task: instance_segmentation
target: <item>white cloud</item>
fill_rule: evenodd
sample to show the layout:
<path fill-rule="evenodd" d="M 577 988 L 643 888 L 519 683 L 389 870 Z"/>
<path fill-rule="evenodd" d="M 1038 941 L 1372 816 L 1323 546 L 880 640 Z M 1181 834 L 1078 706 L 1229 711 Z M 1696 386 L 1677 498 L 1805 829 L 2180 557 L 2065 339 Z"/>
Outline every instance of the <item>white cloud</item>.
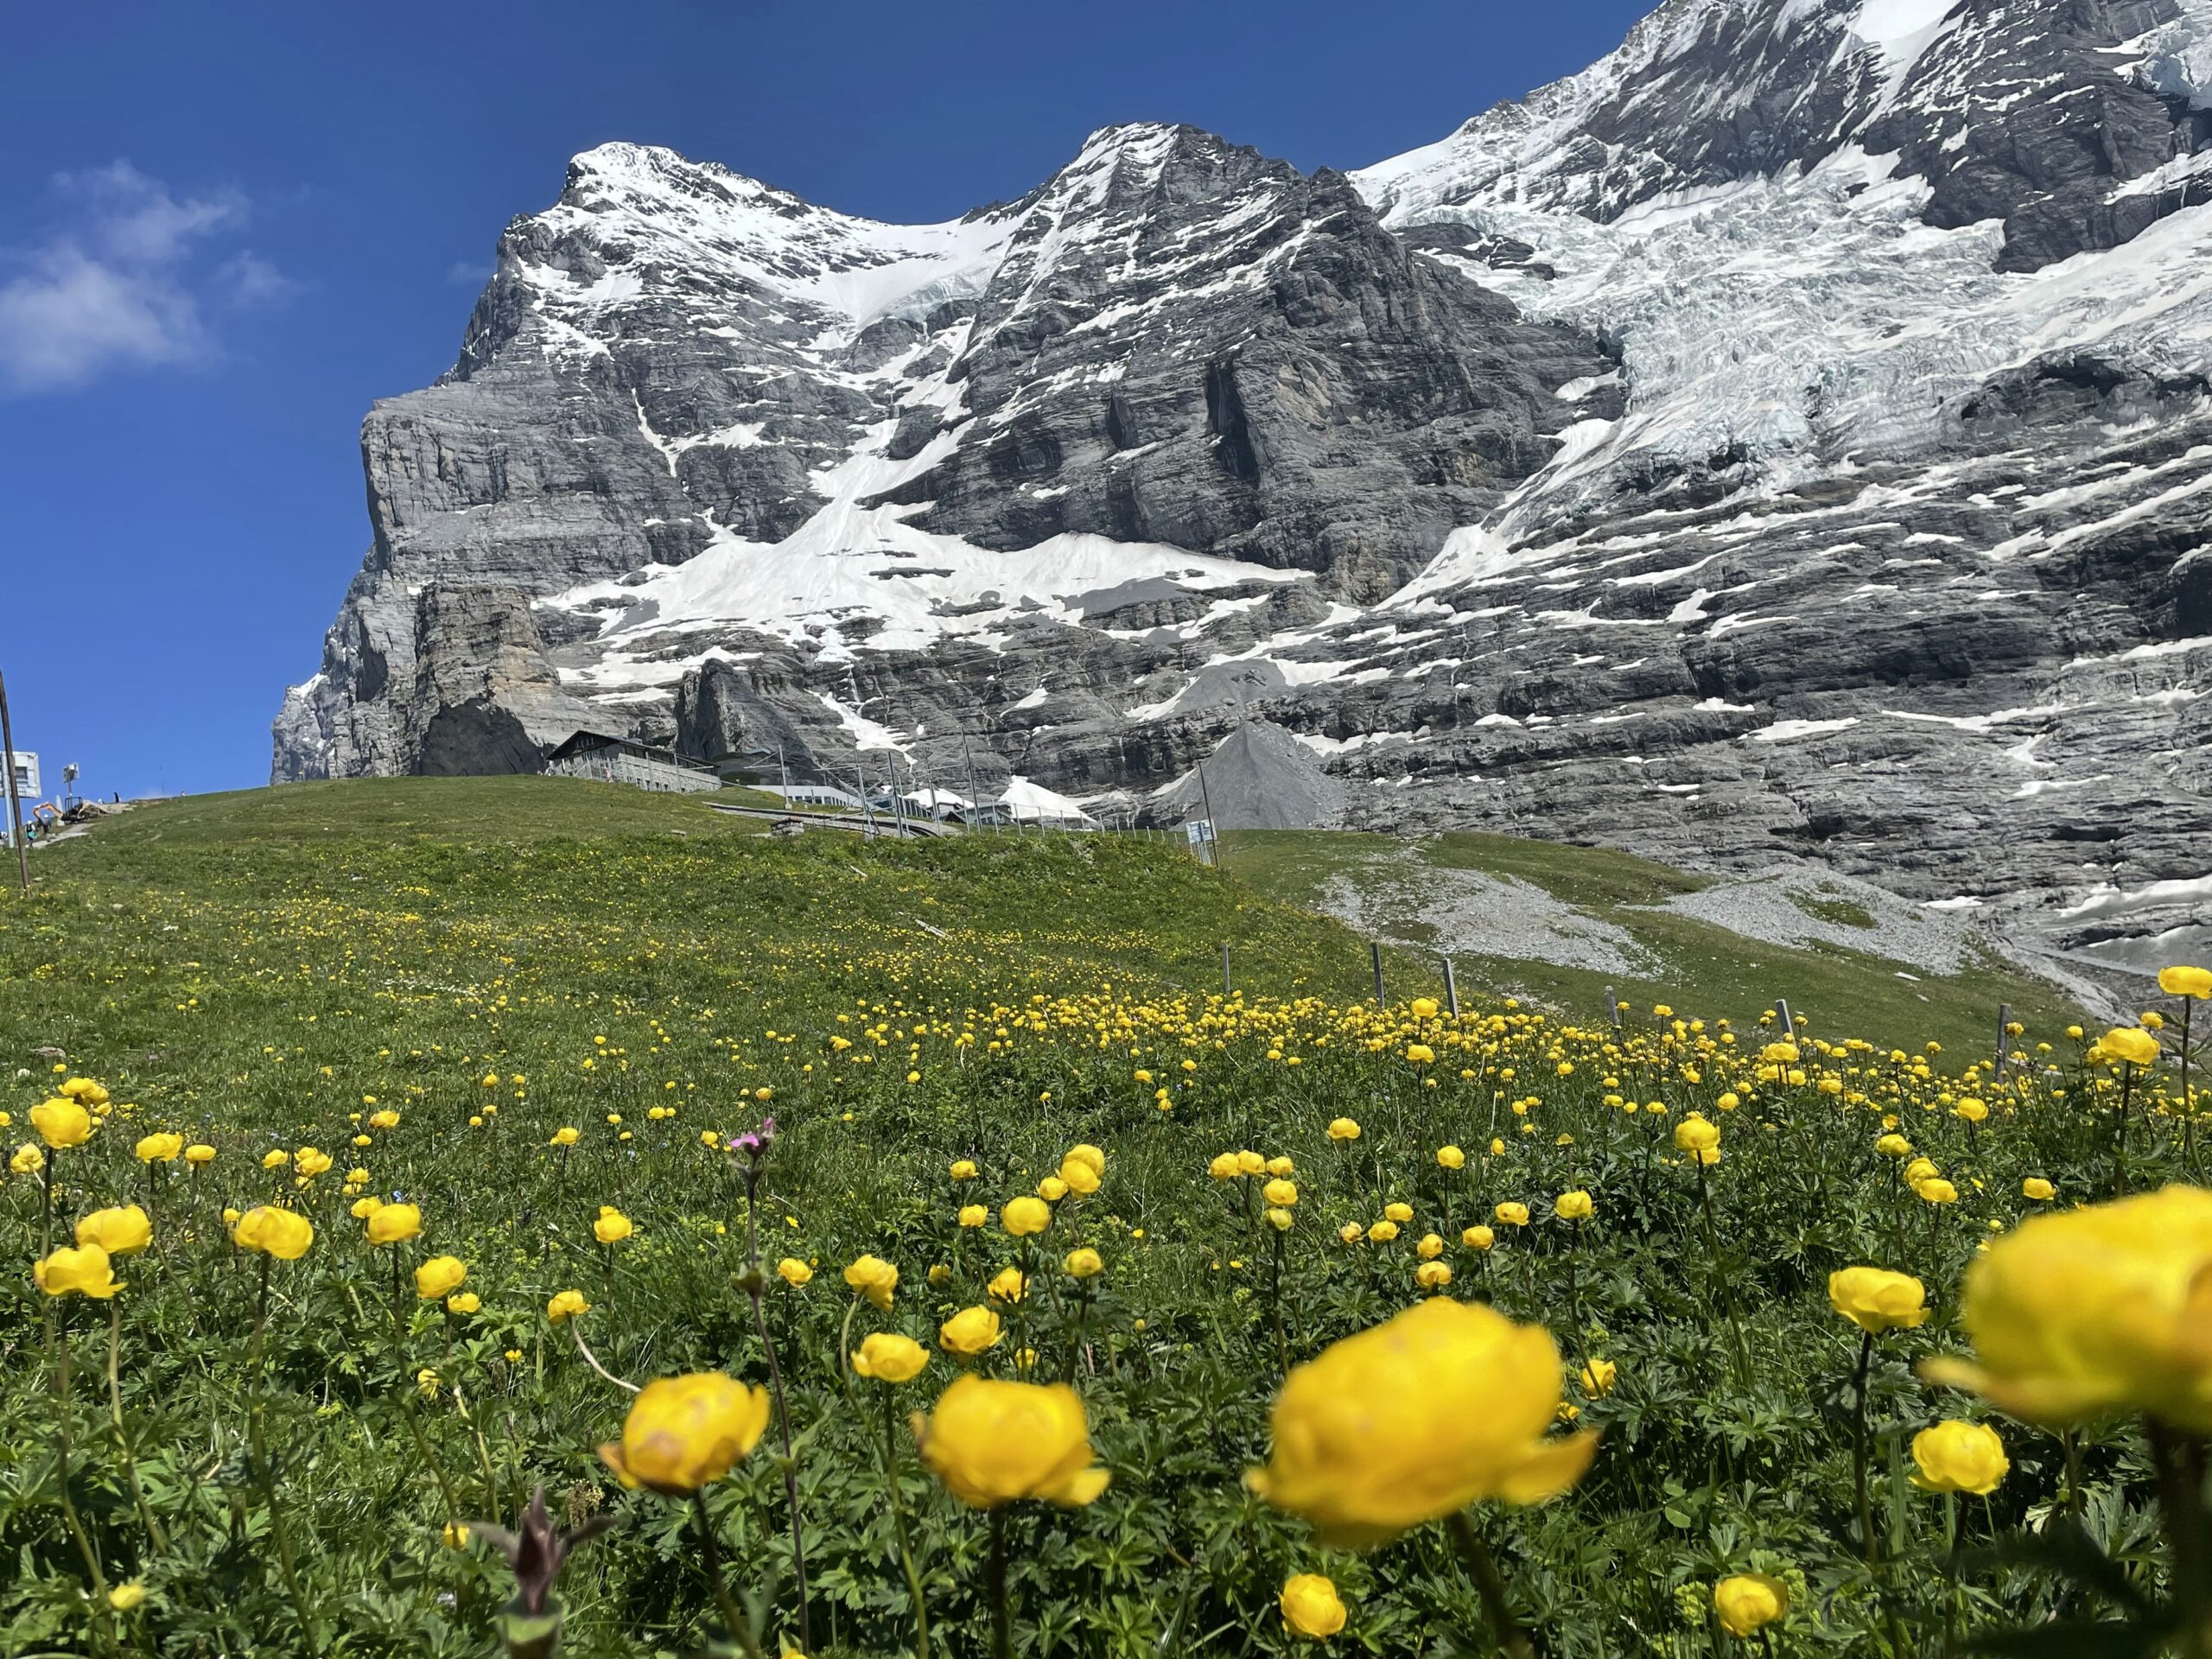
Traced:
<path fill-rule="evenodd" d="M 494 270 L 491 265 L 472 261 L 456 261 L 448 267 L 445 279 L 448 283 L 461 286 L 480 286 L 489 281 Z"/>
<path fill-rule="evenodd" d="M 211 303 L 228 308 L 270 303 L 285 296 L 293 285 L 269 262 L 243 249 L 217 262 L 213 244 L 242 232 L 250 213 L 246 200 L 234 190 L 182 198 L 124 161 L 98 168 L 57 175 L 53 182 L 60 208 L 57 222 L 42 241 L 0 250 L 0 394 L 32 392 L 81 385 L 111 370 L 194 362 L 212 356 L 216 346 L 202 315 Z"/>

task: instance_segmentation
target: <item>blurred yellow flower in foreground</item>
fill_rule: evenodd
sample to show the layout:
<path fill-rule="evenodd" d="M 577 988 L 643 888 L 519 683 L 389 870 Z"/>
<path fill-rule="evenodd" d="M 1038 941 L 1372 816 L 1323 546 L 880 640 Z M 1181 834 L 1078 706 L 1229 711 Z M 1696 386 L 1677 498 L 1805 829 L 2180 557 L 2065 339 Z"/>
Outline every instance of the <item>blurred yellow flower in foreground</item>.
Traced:
<path fill-rule="evenodd" d="M 1074 1389 L 1064 1384 L 1044 1386 L 963 1375 L 947 1389 L 926 1420 L 917 1415 L 915 1428 L 925 1463 L 954 1497 L 972 1508 L 987 1509 L 1020 1499 L 1040 1499 L 1071 1508 L 1090 1503 L 1107 1488 L 1111 1476 L 1095 1464 L 1084 1405 Z"/>
<path fill-rule="evenodd" d="M 749 1388 L 717 1371 L 660 1378 L 646 1385 L 632 1402 L 620 1442 L 601 1445 L 599 1454 L 626 1487 L 645 1486 L 669 1495 L 688 1495 L 726 1475 L 757 1443 L 768 1421 L 772 1401 L 766 1389 Z"/>

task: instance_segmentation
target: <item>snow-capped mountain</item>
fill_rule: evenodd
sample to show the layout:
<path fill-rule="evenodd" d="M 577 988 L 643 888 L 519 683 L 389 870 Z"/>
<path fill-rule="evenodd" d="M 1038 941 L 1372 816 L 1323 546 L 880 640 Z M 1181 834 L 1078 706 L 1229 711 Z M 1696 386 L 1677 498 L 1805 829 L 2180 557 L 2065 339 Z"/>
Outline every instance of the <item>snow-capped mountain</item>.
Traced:
<path fill-rule="evenodd" d="M 276 777 L 513 768 L 578 727 L 634 728 L 707 758 L 778 747 L 810 769 L 877 750 L 962 787 L 968 770 L 1178 814 L 1176 784 L 1239 722 L 1262 717 L 1294 734 L 1300 798 L 1357 824 L 1475 825 L 1631 845 L 1694 864 L 1817 856 L 1928 900 L 2024 917 L 2056 944 L 2126 959 L 2151 936 L 2203 925 L 2212 592 L 2212 0 L 1671 0 L 1600 65 L 1373 168 L 1310 175 L 1188 127 L 1109 128 L 1029 197 L 939 226 L 857 220 L 667 150 L 612 144 L 575 158 L 559 203 L 511 226 L 452 373 L 371 412 L 363 436 L 375 541 L 310 679 L 277 721 Z"/>

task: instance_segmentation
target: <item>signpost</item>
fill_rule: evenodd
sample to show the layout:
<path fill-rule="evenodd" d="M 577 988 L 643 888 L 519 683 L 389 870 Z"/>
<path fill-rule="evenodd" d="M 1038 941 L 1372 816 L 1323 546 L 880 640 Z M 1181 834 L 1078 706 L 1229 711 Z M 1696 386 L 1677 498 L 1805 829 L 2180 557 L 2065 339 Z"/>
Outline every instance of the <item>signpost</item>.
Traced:
<path fill-rule="evenodd" d="M 0 678 L 0 767 L 4 767 L 5 785 L 10 817 L 11 833 L 17 856 L 22 889 L 27 893 L 30 887 L 27 843 L 24 834 L 20 796 L 17 789 L 16 761 L 3 678 Z"/>

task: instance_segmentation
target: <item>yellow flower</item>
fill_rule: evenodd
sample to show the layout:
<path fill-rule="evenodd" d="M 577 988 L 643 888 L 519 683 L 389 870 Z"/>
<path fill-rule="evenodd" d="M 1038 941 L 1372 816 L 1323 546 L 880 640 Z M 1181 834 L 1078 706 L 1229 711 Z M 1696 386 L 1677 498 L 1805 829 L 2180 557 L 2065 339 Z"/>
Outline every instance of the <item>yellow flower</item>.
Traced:
<path fill-rule="evenodd" d="M 1291 1211 L 1271 1206 L 1263 1211 L 1263 1218 L 1270 1227 L 1279 1231 L 1288 1231 L 1294 1224 L 1294 1216 Z"/>
<path fill-rule="evenodd" d="M 2157 1038 L 2138 1026 L 2110 1029 L 2097 1045 L 2104 1058 L 2109 1061 L 2125 1061 L 2140 1067 L 2156 1063 L 2159 1052 Z"/>
<path fill-rule="evenodd" d="M 1457 1145 L 1447 1145 L 1438 1149 L 1435 1154 L 1435 1160 L 1440 1166 L 1447 1170 L 1458 1170 L 1465 1166 L 1465 1156 L 1464 1150 Z"/>
<path fill-rule="evenodd" d="M 36 1174 L 44 1168 L 46 1160 L 42 1150 L 35 1144 L 27 1143 L 18 1147 L 10 1158 L 10 1167 L 12 1173 L 20 1175 Z"/>
<path fill-rule="evenodd" d="M 993 1347 L 1001 1340 L 1002 1331 L 999 1315 L 988 1306 L 976 1306 L 963 1309 L 941 1325 L 939 1333 L 940 1344 L 946 1351 L 965 1357 L 973 1357 Z"/>
<path fill-rule="evenodd" d="M 613 1244 L 631 1237 L 634 1230 L 632 1223 L 613 1207 L 602 1205 L 593 1227 L 595 1238 L 602 1244 Z"/>
<path fill-rule="evenodd" d="M 1883 1155 L 1898 1158 L 1910 1157 L 1913 1151 L 1912 1143 L 1902 1135 L 1888 1132 L 1877 1140 L 1875 1149 Z"/>
<path fill-rule="evenodd" d="M 73 1248 L 60 1247 L 34 1264 L 34 1279 L 38 1288 L 54 1299 L 76 1293 L 97 1300 L 111 1299 L 124 1287 L 114 1278 L 109 1253 L 96 1243 Z"/>
<path fill-rule="evenodd" d="M 294 1158 L 294 1164 L 296 1173 L 303 1179 L 312 1179 L 329 1170 L 333 1163 L 332 1158 L 314 1147 L 307 1147 L 300 1149 Z"/>
<path fill-rule="evenodd" d="M 1501 1224 L 1512 1226 L 1526 1226 L 1529 1220 L 1529 1211 L 1525 1205 L 1512 1201 L 1500 1202 L 1495 1208 L 1495 1219 Z"/>
<path fill-rule="evenodd" d="M 1244 1175 L 1256 1175 L 1264 1173 L 1266 1160 L 1256 1152 L 1245 1148 L 1236 1153 L 1239 1173 Z"/>
<path fill-rule="evenodd" d="M 1414 1019 L 1426 1020 L 1435 1018 L 1439 1012 L 1440 1006 L 1436 999 L 1423 996 L 1413 999 L 1409 1005 L 1409 1012 Z"/>
<path fill-rule="evenodd" d="M 1560 1194 L 1554 1204 L 1554 1214 L 1558 1218 L 1573 1221 L 1588 1218 L 1592 1215 L 1593 1207 L 1591 1195 L 1586 1191 L 1576 1189 Z"/>
<path fill-rule="evenodd" d="M 1892 1329 L 1916 1329 L 1929 1318 L 1924 1287 L 1919 1280 L 1906 1274 L 1861 1265 L 1832 1272 L 1827 1284 L 1834 1310 L 1869 1333 L 1878 1334 Z"/>
<path fill-rule="evenodd" d="M 2177 965 L 2163 969 L 2158 975 L 2159 988 L 2167 995 L 2199 1000 L 2212 998 L 2212 971 L 2201 967 Z"/>
<path fill-rule="evenodd" d="M 144 1250 L 152 1241 L 152 1230 L 149 1218 L 143 1209 L 136 1204 L 92 1211 L 79 1219 L 73 1231 L 78 1245 L 97 1245 L 113 1256 L 129 1255 Z"/>
<path fill-rule="evenodd" d="M 1242 1173 L 1236 1154 L 1231 1151 L 1216 1154 L 1210 1161 L 1208 1167 L 1209 1177 L 1217 1180 L 1234 1179 Z"/>
<path fill-rule="evenodd" d="M 475 1294 L 464 1292 L 447 1298 L 446 1306 L 448 1312 L 456 1315 L 471 1315 L 480 1311 L 481 1306 L 480 1300 Z"/>
<path fill-rule="evenodd" d="M 1463 1245 L 1472 1249 L 1486 1251 L 1494 1247 L 1495 1240 L 1494 1231 L 1490 1226 L 1477 1224 L 1464 1229 L 1461 1236 Z"/>
<path fill-rule="evenodd" d="M 667 1495 L 685 1496 L 721 1478 L 755 1446 L 768 1421 L 772 1401 L 766 1389 L 747 1387 L 719 1372 L 704 1372 L 658 1379 L 645 1386 L 632 1401 L 619 1444 L 601 1444 L 599 1454 L 626 1487 L 645 1486 Z"/>
<path fill-rule="evenodd" d="M 1287 1156 L 1279 1156 L 1267 1160 L 1265 1172 L 1272 1177 L 1281 1179 L 1292 1177 L 1296 1173 L 1294 1160 Z"/>
<path fill-rule="evenodd" d="M 814 1272 L 807 1263 L 797 1258 L 786 1256 L 779 1262 L 776 1270 L 779 1277 L 794 1288 L 805 1287 L 811 1280 Z"/>
<path fill-rule="evenodd" d="M 109 1091 L 98 1082 L 86 1077 L 69 1077 L 60 1085 L 58 1092 L 62 1096 L 93 1107 L 107 1103 L 110 1098 Z"/>
<path fill-rule="evenodd" d="M 1356 1121 L 1349 1117 L 1338 1117 L 1332 1122 L 1327 1128 L 1327 1137 L 1333 1141 L 1345 1143 L 1359 1139 L 1362 1133 L 1360 1126 Z"/>
<path fill-rule="evenodd" d="M 977 1229 L 985 1225 L 988 1218 L 988 1211 L 986 1205 L 974 1204 L 962 1206 L 957 1214 L 957 1220 L 959 1226 L 968 1229 Z"/>
<path fill-rule="evenodd" d="M 1366 1236 L 1370 1242 L 1382 1243 L 1393 1242 L 1399 1236 L 1399 1225 L 1388 1218 L 1373 1223 L 1367 1230 Z"/>
<path fill-rule="evenodd" d="M 400 1114 L 395 1110 L 385 1109 L 372 1114 L 368 1120 L 371 1127 L 382 1130 L 387 1130 L 397 1127 L 400 1121 Z"/>
<path fill-rule="evenodd" d="M 987 1293 L 992 1300 L 1010 1305 L 1021 1301 L 1026 1294 L 1026 1279 L 1018 1268 L 1010 1266 L 1000 1270 L 988 1283 Z"/>
<path fill-rule="evenodd" d="M 1262 1188 L 1262 1197 L 1268 1205 L 1279 1208 L 1292 1208 L 1299 1202 L 1299 1190 L 1294 1182 L 1281 1179 L 1274 1179 L 1268 1181 Z"/>
<path fill-rule="evenodd" d="M 280 1148 L 270 1150 L 262 1157 L 261 1165 L 264 1169 L 274 1169 L 283 1167 L 290 1161 L 290 1154 Z"/>
<path fill-rule="evenodd" d="M 580 1138 L 580 1132 L 576 1128 L 565 1126 L 557 1129 L 550 1139 L 549 1145 L 558 1147 L 567 1147 L 575 1145 Z"/>
<path fill-rule="evenodd" d="M 418 1298 L 424 1300 L 440 1300 L 454 1293 L 467 1278 L 467 1265 L 450 1255 L 430 1257 L 416 1267 L 414 1275 Z"/>
<path fill-rule="evenodd" d="M 1039 1181 L 1036 1190 L 1039 1197 L 1049 1202 L 1056 1202 L 1066 1197 L 1069 1190 L 1067 1184 L 1055 1176 L 1048 1176 Z"/>
<path fill-rule="evenodd" d="M 1423 1290 L 1433 1293 L 1440 1291 L 1448 1287 L 1452 1278 L 1452 1268 L 1441 1261 L 1427 1260 L 1418 1263 L 1415 1274 L 1416 1285 Z"/>
<path fill-rule="evenodd" d="M 1001 1211 L 1001 1223 L 1007 1233 L 1016 1237 L 1033 1236 L 1045 1231 L 1052 1221 L 1052 1210 L 1042 1198 L 1025 1196 L 1010 1200 Z"/>
<path fill-rule="evenodd" d="M 355 1219 L 365 1220 L 385 1205 L 384 1200 L 377 1195 L 368 1194 L 358 1198 L 350 1207 L 350 1212 Z"/>
<path fill-rule="evenodd" d="M 1067 1254 L 1064 1263 L 1065 1270 L 1071 1276 L 1081 1280 L 1097 1276 L 1103 1272 L 1103 1259 L 1095 1249 L 1081 1248 Z"/>
<path fill-rule="evenodd" d="M 1063 1179 L 1066 1179 L 1065 1171 L 1070 1165 L 1077 1165 L 1088 1168 L 1093 1175 L 1103 1180 L 1107 1158 L 1103 1149 L 1088 1143 L 1081 1143 L 1071 1148 L 1065 1154 L 1062 1160 Z"/>
<path fill-rule="evenodd" d="M 1486 1306 L 1438 1298 L 1419 1303 L 1377 1327 L 1342 1340 L 1289 1373 L 1273 1409 L 1274 1456 L 1267 1468 L 1249 1472 L 1248 1483 L 1267 1500 L 1311 1522 L 1325 1541 L 1364 1548 L 1486 1497 L 1527 1504 L 1554 1496 L 1577 1483 L 1594 1454 L 1596 1436 L 1586 1432 L 1555 1440 L 1543 1438 L 1562 1400 L 1560 1363 L 1556 1344 L 1541 1326 L 1517 1325 Z"/>
<path fill-rule="evenodd" d="M 1714 1609 L 1724 1629 L 1738 1638 L 1746 1639 L 1786 1617 L 1790 1604 L 1787 1586 L 1779 1580 L 1763 1574 L 1742 1574 L 1724 1579 L 1714 1587 Z"/>
<path fill-rule="evenodd" d="M 1427 1044 L 1408 1044 L 1405 1051 L 1404 1058 L 1409 1062 L 1416 1064 L 1432 1064 L 1435 1058 L 1433 1049 Z"/>
<path fill-rule="evenodd" d="M 1611 1391 L 1618 1376 L 1617 1363 L 1605 1357 L 1594 1357 L 1580 1370 L 1580 1381 L 1585 1395 L 1592 1398 L 1603 1397 Z"/>
<path fill-rule="evenodd" d="M 188 1163 L 197 1166 L 203 1166 L 213 1161 L 216 1156 L 216 1150 L 213 1146 L 203 1143 L 196 1143 L 185 1148 L 183 1155 Z"/>
<path fill-rule="evenodd" d="M 2009 1461 L 1998 1433 L 1985 1425 L 1950 1419 L 1916 1433 L 1910 1446 L 1916 1469 L 1913 1483 L 1925 1491 L 1985 1496 L 1994 1490 L 2009 1470 Z"/>
<path fill-rule="evenodd" d="M 976 1179 L 978 1173 L 976 1166 L 971 1160 L 961 1159 L 952 1163 L 949 1171 L 950 1178 L 956 1181 L 963 1181 Z"/>
<path fill-rule="evenodd" d="M 119 1612 L 129 1612 L 141 1606 L 147 1599 L 147 1591 L 142 1583 L 134 1580 L 115 1586 L 107 1592 L 107 1599 L 111 1608 Z"/>
<path fill-rule="evenodd" d="M 92 1117 L 86 1109 L 74 1098 L 54 1097 L 31 1107 L 30 1119 L 48 1148 L 65 1149 L 81 1145 L 91 1136 Z"/>
<path fill-rule="evenodd" d="M 1304 1573 L 1290 1576 L 1283 1586 L 1278 1602 L 1285 1624 L 1296 1636 L 1321 1641 L 1339 1632 L 1346 1620 L 1346 1610 L 1332 1580 L 1319 1574 Z"/>
<path fill-rule="evenodd" d="M 987 1379 L 971 1374 L 961 1376 L 940 1397 L 931 1415 L 915 1423 L 924 1461 L 952 1495 L 972 1508 L 987 1509 L 1020 1499 L 1041 1499 L 1070 1507 L 1089 1504 L 1104 1491 L 1111 1477 L 1094 1463 L 1084 1406 L 1074 1389 L 1064 1384 L 1047 1386 Z"/>
<path fill-rule="evenodd" d="M 928 1364 L 928 1354 L 919 1343 L 902 1334 L 877 1332 L 868 1335 L 851 1357 L 851 1367 L 857 1375 L 892 1383 L 905 1382 L 917 1375 Z"/>
<path fill-rule="evenodd" d="M 144 1136 L 137 1142 L 133 1150 L 138 1160 L 148 1164 L 174 1161 L 183 1153 L 184 1146 L 181 1135 L 172 1132 L 160 1132 Z"/>
<path fill-rule="evenodd" d="M 864 1255 L 848 1266 L 842 1274 L 845 1282 L 880 1310 L 888 1311 L 899 1281 L 899 1271 L 896 1266 L 871 1255 Z"/>
<path fill-rule="evenodd" d="M 1955 1203 L 1959 1197 L 1955 1185 L 1947 1179 L 1937 1178 L 1929 1178 L 1915 1184 L 1914 1192 L 1925 1202 L 1936 1205 L 1947 1205 Z"/>
<path fill-rule="evenodd" d="M 2044 1178 L 2030 1176 L 2023 1180 L 2022 1192 L 2024 1198 L 2039 1202 L 2049 1201 L 2056 1197 L 2056 1189 L 2052 1183 Z"/>
<path fill-rule="evenodd" d="M 2040 1214 L 1991 1243 L 1965 1274 L 1961 1312 L 1977 1361 L 1950 1357 L 1928 1361 L 1922 1369 L 1929 1381 L 1973 1390 L 2017 1418 L 2056 1430 L 2120 1412 L 2141 1412 L 2200 1433 L 2212 1431 L 2212 1192 L 2178 1185 L 2104 1205 Z"/>
<path fill-rule="evenodd" d="M 1709 1166 L 1719 1160 L 1720 1132 L 1717 1127 L 1700 1115 L 1692 1114 L 1675 1125 L 1673 1138 L 1675 1147 L 1701 1164 Z"/>
<path fill-rule="evenodd" d="M 371 1245 L 380 1246 L 397 1243 L 417 1236 L 421 1230 L 422 1219 L 419 1207 L 411 1204 L 396 1203 L 382 1205 L 366 1219 L 366 1237 Z"/>
<path fill-rule="evenodd" d="M 306 1217 L 276 1206 L 262 1205 L 244 1212 L 231 1229 L 234 1243 L 243 1249 L 261 1252 L 278 1260 L 296 1260 L 304 1255 L 314 1241 L 314 1228 Z"/>
<path fill-rule="evenodd" d="M 557 1325 L 581 1316 L 589 1311 L 591 1306 L 579 1290 L 570 1288 L 558 1293 L 548 1301 L 546 1312 L 550 1322 Z"/>

